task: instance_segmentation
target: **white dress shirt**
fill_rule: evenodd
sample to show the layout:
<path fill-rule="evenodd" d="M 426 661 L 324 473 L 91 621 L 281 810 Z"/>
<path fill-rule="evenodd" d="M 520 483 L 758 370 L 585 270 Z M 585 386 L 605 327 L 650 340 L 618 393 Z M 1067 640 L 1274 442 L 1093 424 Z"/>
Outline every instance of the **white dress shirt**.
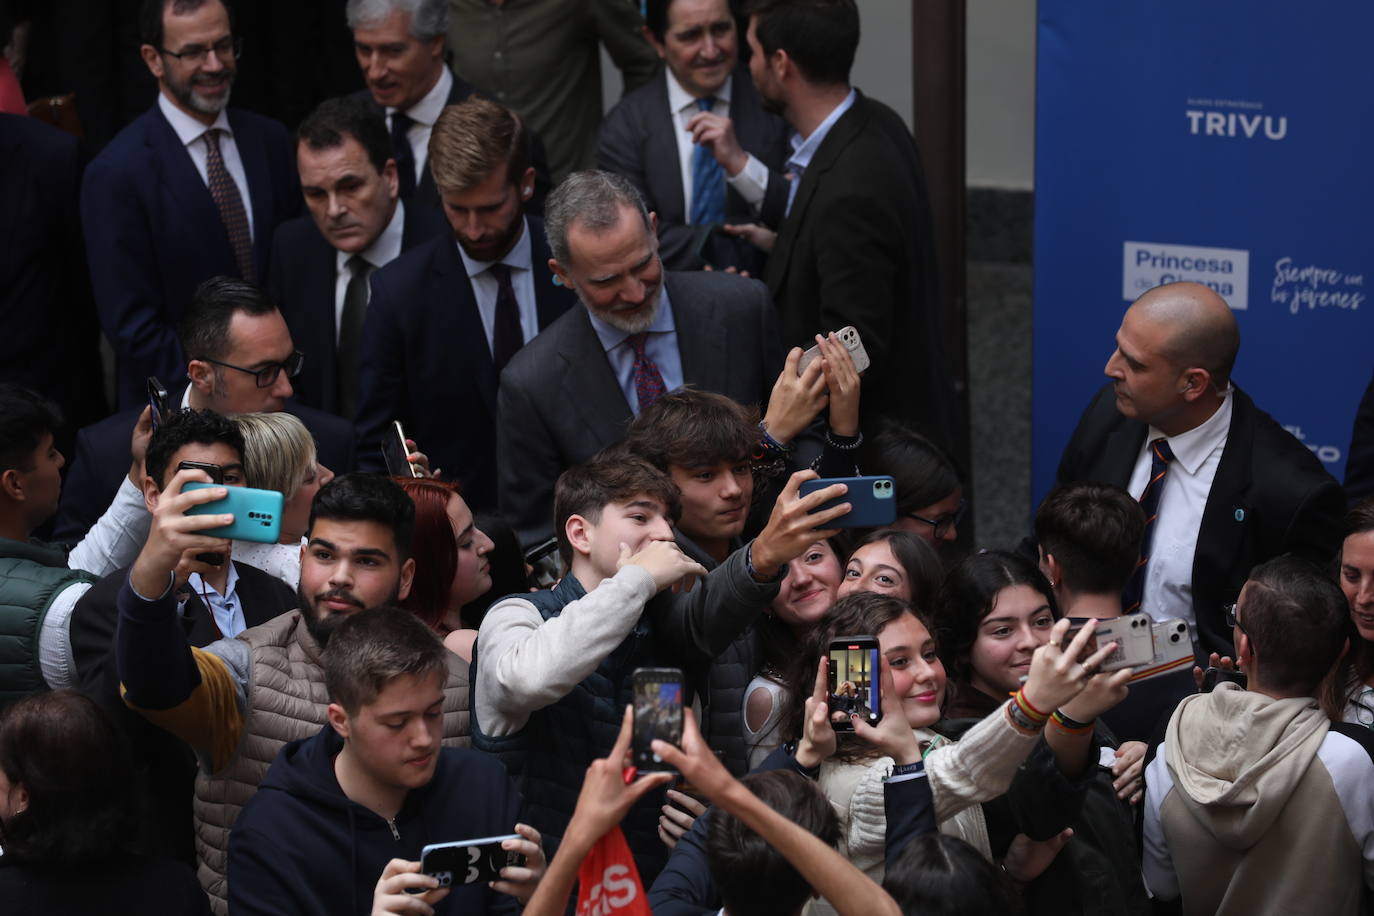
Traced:
<path fill-rule="evenodd" d="M 160 110 L 187 151 L 199 175 L 208 188 L 208 156 L 206 132 L 211 129 L 222 130 L 218 140 L 221 157 L 227 171 L 234 181 L 240 194 L 247 218 L 250 242 L 253 238 L 254 222 L 252 201 L 247 178 L 225 110 L 220 111 L 214 123 L 209 127 L 179 109 L 164 95 L 159 92 L 158 103 Z"/>
<path fill-rule="evenodd" d="M 1199 529 L 1211 486 L 1227 440 L 1232 414 L 1233 402 L 1229 390 L 1220 406 L 1208 420 L 1191 430 L 1173 437 L 1165 437 L 1175 457 L 1165 475 L 1148 556 L 1141 609 L 1157 622 L 1178 617 L 1188 620 L 1197 644 L 1196 618 L 1192 594 L 1192 573 Z M 1151 426 L 1138 456 L 1127 490 L 1138 501 L 1149 479 L 1152 461 L 1150 443 L 1165 434 Z"/>
<path fill-rule="evenodd" d="M 419 185 L 423 177 L 428 154 L 428 145 L 434 124 L 445 107 L 454 79 L 447 65 L 445 65 L 435 86 L 418 102 L 404 113 L 413 121 L 407 132 L 407 138 L 411 146 L 415 162 L 415 186 Z M 387 128 L 389 132 L 396 108 L 386 107 Z"/>
<path fill-rule="evenodd" d="M 489 349 L 494 353 L 494 330 L 499 281 L 487 270 L 496 263 L 504 264 L 510 268 L 510 281 L 519 309 L 523 340 L 526 344 L 539 332 L 538 314 L 531 260 L 531 242 L 527 219 L 521 217 L 522 229 L 519 239 L 507 254 L 498 261 L 479 261 L 471 259 L 459 243 L 454 242 L 466 269 L 478 307 Z"/>
<path fill-rule="evenodd" d="M 803 139 L 799 133 L 794 132 L 789 140 L 793 152 L 786 165 L 786 170 L 794 176 L 790 186 L 786 213 L 790 215 L 790 211 L 805 170 L 809 165 L 816 152 L 834 125 L 853 105 L 857 97 L 855 90 L 851 89 L 845 98 L 822 122 L 810 135 Z"/>
<path fill-rule="evenodd" d="M 682 180 L 684 214 L 690 216 L 694 186 L 692 165 L 696 146 L 686 125 L 701 111 L 696 98 L 683 88 L 672 72 L 665 67 L 669 107 L 676 127 L 675 135 Z M 746 150 L 748 158 L 745 167 L 735 176 L 725 175 L 727 185 L 737 191 L 756 214 L 762 203 L 768 182 L 768 167 Z M 732 75 L 716 93 L 711 112 L 722 117 L 730 117 Z"/>
<path fill-rule="evenodd" d="M 391 220 L 370 246 L 359 254 L 374 270 L 387 264 L 401 254 L 403 240 L 404 218 L 404 203 L 398 199 Z M 336 250 L 335 328 L 337 342 L 340 332 L 346 292 L 352 273 L 347 266 L 353 255 Z M 367 294 L 370 302 L 370 282 L 367 286 Z"/>

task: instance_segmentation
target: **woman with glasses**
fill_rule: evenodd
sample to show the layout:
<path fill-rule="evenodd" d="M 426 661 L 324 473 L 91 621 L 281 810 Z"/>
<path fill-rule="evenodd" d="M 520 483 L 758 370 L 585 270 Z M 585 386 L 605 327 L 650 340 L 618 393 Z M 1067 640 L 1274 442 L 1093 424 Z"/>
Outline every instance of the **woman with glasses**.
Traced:
<path fill-rule="evenodd" d="M 898 423 L 888 422 L 874 436 L 870 451 L 872 467 L 866 469 L 868 473 L 890 475 L 894 479 L 897 495 L 897 519 L 893 527 L 925 539 L 943 550 L 959 538 L 958 528 L 966 509 L 961 481 L 952 462 L 939 447 L 923 436 Z"/>
<path fill-rule="evenodd" d="M 1338 560 L 1338 582 L 1350 605 L 1349 649 L 1334 668 L 1323 690 L 1322 699 L 1324 709 L 1332 720 L 1351 722 L 1374 728 L 1374 496 L 1363 500 L 1350 509 L 1344 520 L 1344 538 Z"/>

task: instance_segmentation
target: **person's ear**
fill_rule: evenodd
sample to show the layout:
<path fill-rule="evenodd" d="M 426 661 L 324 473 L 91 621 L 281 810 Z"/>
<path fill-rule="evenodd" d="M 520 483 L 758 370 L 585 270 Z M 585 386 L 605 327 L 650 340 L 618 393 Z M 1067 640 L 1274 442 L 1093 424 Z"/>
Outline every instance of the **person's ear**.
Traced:
<path fill-rule="evenodd" d="M 794 72 L 796 68 L 788 53 L 782 49 L 777 49 L 767 60 L 769 68 L 779 82 L 783 81 L 789 73 Z"/>
<path fill-rule="evenodd" d="M 646 41 L 655 51 L 661 60 L 666 60 L 666 47 L 657 37 L 647 25 L 641 26 L 641 34 Z"/>
<path fill-rule="evenodd" d="M 327 719 L 330 725 L 340 737 L 346 740 L 350 737 L 350 728 L 347 714 L 341 705 L 334 703 L 330 703 L 327 709 Z"/>
<path fill-rule="evenodd" d="M 1250 675 L 1252 682 L 1254 677 L 1255 658 L 1251 641 L 1247 633 L 1240 630 L 1236 644 L 1236 655 L 1235 660 L 1238 667 Z"/>
<path fill-rule="evenodd" d="M 656 211 L 649 211 L 649 222 L 651 234 L 657 243 L 658 223 Z"/>
<path fill-rule="evenodd" d="M 414 557 L 406 559 L 401 568 L 401 574 L 397 594 L 398 600 L 403 600 L 408 597 L 410 592 L 416 567 Z"/>
<path fill-rule="evenodd" d="M 592 533 L 593 526 L 590 521 L 581 515 L 573 514 L 567 520 L 565 524 L 565 534 L 574 553 L 584 556 L 590 556 L 593 538 Z"/>
<path fill-rule="evenodd" d="M 388 196 L 390 200 L 395 201 L 399 195 L 399 187 L 398 168 L 394 159 L 388 159 L 383 168 L 381 174 L 383 181 L 387 188 Z"/>
<path fill-rule="evenodd" d="M 213 380 L 214 365 L 199 359 L 191 359 L 187 365 L 187 377 L 193 387 L 203 396 L 208 398 L 212 395 L 214 387 Z"/>
<path fill-rule="evenodd" d="M 1181 377 L 1181 386 L 1180 394 L 1187 401 L 1192 402 L 1202 397 L 1211 387 L 1211 379 L 1210 374 L 1206 369 L 1198 368 L 1191 368 L 1184 371 Z"/>
<path fill-rule="evenodd" d="M 155 79 L 161 81 L 165 73 L 164 64 L 161 53 L 153 46 L 149 44 L 143 44 L 140 48 L 140 55 L 148 69 Z"/>
<path fill-rule="evenodd" d="M 575 288 L 574 284 L 570 275 L 557 260 L 550 258 L 548 261 L 548 267 L 553 274 L 555 279 L 555 283 L 569 289 Z"/>
<path fill-rule="evenodd" d="M 152 477 L 145 475 L 142 484 L 142 488 L 145 506 L 150 514 L 156 511 L 160 497 L 160 488 L 157 483 Z"/>
<path fill-rule="evenodd" d="M 1045 553 L 1041 547 L 1040 552 L 1040 568 L 1047 578 L 1052 588 L 1058 588 L 1062 581 L 1062 570 L 1057 560 L 1053 554 Z"/>
<path fill-rule="evenodd" d="M 536 178 L 535 170 L 531 167 L 527 167 L 524 173 L 519 179 L 521 201 L 529 201 L 533 196 Z"/>
<path fill-rule="evenodd" d="M 15 502 L 21 502 L 25 499 L 22 477 L 22 472 L 14 468 L 5 470 L 0 476 L 0 489 L 6 497 Z"/>

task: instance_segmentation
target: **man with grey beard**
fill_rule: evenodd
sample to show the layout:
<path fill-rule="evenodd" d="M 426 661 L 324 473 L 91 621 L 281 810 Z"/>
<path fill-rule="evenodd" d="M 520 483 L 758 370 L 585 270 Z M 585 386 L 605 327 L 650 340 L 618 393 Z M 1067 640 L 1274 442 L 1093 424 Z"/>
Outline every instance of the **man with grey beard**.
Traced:
<path fill-rule="evenodd" d="M 275 225 L 295 214 L 301 204 L 292 151 L 284 126 L 255 114 L 227 109 L 242 42 L 233 35 L 231 17 L 221 0 L 145 0 L 140 14 L 141 56 L 160 86 L 157 103 L 118 134 L 86 170 L 81 194 L 81 216 L 99 318 L 117 356 L 117 407 L 126 408 L 143 401 L 147 376 L 156 375 L 168 384 L 181 375 L 185 365 L 173 330 L 195 287 L 213 275 L 235 276 L 254 283 L 264 278 Z"/>
<path fill-rule="evenodd" d="M 514 356 L 502 374 L 498 398 L 499 499 L 501 511 L 513 524 L 526 548 L 552 536 L 554 484 L 561 472 L 623 438 L 629 421 L 664 393 L 686 385 L 726 395 L 743 404 L 764 406 L 783 361 L 775 310 L 763 283 L 732 274 L 664 271 L 659 256 L 655 214 L 648 211 L 638 190 L 626 178 L 607 172 L 588 171 L 571 174 L 546 201 L 545 228 L 552 256 L 549 266 L 560 283 L 573 289 L 584 307 L 571 309 Z"/>

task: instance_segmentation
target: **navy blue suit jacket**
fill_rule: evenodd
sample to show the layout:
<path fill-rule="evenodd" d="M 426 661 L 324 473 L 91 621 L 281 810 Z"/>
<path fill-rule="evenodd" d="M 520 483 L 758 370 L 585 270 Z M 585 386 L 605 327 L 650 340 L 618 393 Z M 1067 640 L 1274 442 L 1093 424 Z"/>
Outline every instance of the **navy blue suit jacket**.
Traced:
<path fill-rule="evenodd" d="M 55 541 L 74 544 L 84 536 L 110 505 L 130 465 L 130 437 L 144 405 L 119 412 L 80 430 L 64 479 L 53 537 Z M 338 475 L 355 469 L 355 435 L 352 425 L 346 421 L 292 400 L 286 403 L 286 410 L 299 418 L 315 438 L 319 462 Z M 169 403 L 180 406 L 184 391 L 184 386 L 169 392 Z"/>
<path fill-rule="evenodd" d="M 238 268 L 218 210 L 187 151 L 156 104 L 122 130 L 87 168 L 82 188 L 81 218 L 100 322 L 117 355 L 117 406 L 124 409 L 144 402 L 146 377 L 176 378 L 186 366 L 174 329 L 198 284 L 215 275 L 239 276 Z M 297 212 L 301 200 L 291 144 L 284 127 L 271 119 L 232 109 L 227 113 L 249 186 L 246 195 L 252 208 L 255 276 L 266 278 L 272 234 L 277 225 Z"/>
<path fill-rule="evenodd" d="M 466 502 L 476 510 L 496 508 L 496 448 L 498 379 L 472 287 L 451 233 L 424 242 L 373 274 L 364 336 L 357 421 L 360 465 L 364 470 L 385 470 L 378 444 L 391 421 L 400 419 L 407 434 L 445 476 L 460 481 Z M 540 331 L 575 304 L 575 293 L 554 283 L 542 221 L 527 216 Z"/>
<path fill-rule="evenodd" d="M 337 275 L 337 252 L 319 231 L 311 215 L 307 214 L 282 223 L 274 239 L 267 288 L 285 318 L 296 346 L 306 355 L 300 375 L 292 381 L 298 402 L 341 416 L 337 385 L 337 319 L 335 299 Z M 450 232 L 438 207 L 407 204 L 403 210 L 402 252 L 407 251 L 429 238 Z"/>

